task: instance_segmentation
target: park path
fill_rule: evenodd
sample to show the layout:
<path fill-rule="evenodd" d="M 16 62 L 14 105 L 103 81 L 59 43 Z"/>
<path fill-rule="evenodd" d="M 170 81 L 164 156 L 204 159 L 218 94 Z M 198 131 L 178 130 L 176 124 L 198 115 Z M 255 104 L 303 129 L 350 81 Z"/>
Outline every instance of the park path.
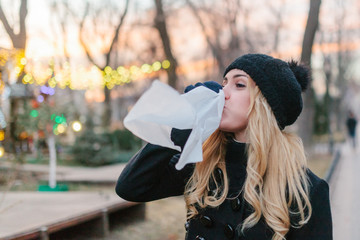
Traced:
<path fill-rule="evenodd" d="M 115 183 L 118 177 L 122 171 L 126 164 L 121 163 L 117 164 L 99 167 L 83 167 L 75 166 L 77 167 L 69 166 L 57 166 L 56 171 L 56 175 L 57 181 L 62 182 L 77 182 L 100 183 Z M 49 165 L 31 164 L 24 164 L 17 167 L 18 170 L 23 171 L 32 172 L 43 173 L 41 180 L 48 180 Z M 9 169 L 13 167 L 10 164 L 0 163 L 0 168 L 4 169 L 8 168 Z"/>
<path fill-rule="evenodd" d="M 352 148 L 348 142 L 337 146 L 341 152 L 341 156 L 333 174 L 329 182 L 331 203 L 333 222 L 333 232 L 334 240 L 360 240 L 360 228 L 357 223 L 360 223 L 360 146 L 356 149 Z M 26 192 L 6 194 L 1 196 L 2 203 L 0 207 L 0 226 L 5 227 L 4 223 L 17 222 L 17 227 L 19 222 L 14 219 L 28 220 L 29 216 L 35 217 L 34 213 L 38 213 L 40 209 L 48 209 L 44 211 L 49 212 L 50 207 L 44 204 L 46 199 L 55 195 L 59 194 L 57 198 L 64 200 L 68 198 L 72 204 L 66 204 L 66 206 L 72 206 L 80 210 L 76 203 L 84 203 L 83 199 L 88 199 L 89 205 L 89 209 L 94 209 L 96 203 L 101 203 L 106 205 L 121 201 L 113 191 L 104 193 L 59 193 L 55 194 L 51 193 L 34 193 Z M 76 167 L 58 167 L 57 172 L 57 177 L 59 181 L 80 182 L 100 182 L 115 183 L 117 178 L 124 166 L 123 164 L 109 166 L 96 168 Z M 48 166 L 26 164 L 23 167 L 25 171 L 48 172 Z M 42 215 L 38 221 L 30 220 L 31 223 L 41 227 L 41 221 L 45 220 Z M 22 204 L 27 211 L 33 211 L 33 213 L 27 212 L 19 208 Z M 69 214 L 74 212 L 73 208 L 67 207 Z M 39 208 L 35 208 L 34 201 L 40 203 Z M 10 229 L 10 225 L 5 228 L 0 230 L 3 234 L 5 229 Z M 54 198 L 47 202 L 57 203 Z M 60 203 L 53 208 L 54 209 L 63 204 Z M 46 215 L 51 216 L 58 215 L 53 213 Z M 90 211 L 88 210 L 82 209 L 82 211 Z M 20 225 L 26 226 L 26 223 Z M 13 208 L 16 204 L 17 208 Z M 17 209 L 21 211 L 12 210 Z M 91 199 L 95 201 L 89 201 Z"/>
<path fill-rule="evenodd" d="M 30 191 L 14 192 L 0 192 L 0 240 L 5 239 L 14 239 L 15 236 L 25 236 L 29 235 L 45 226 L 51 226 L 55 224 L 69 221 L 82 216 L 86 216 L 92 213 L 99 212 L 105 209 L 119 208 L 126 205 L 126 201 L 118 197 L 113 188 L 108 188 L 104 190 L 71 192 L 34 192 Z M 117 164 L 115 165 L 95 168 L 77 167 L 57 167 L 57 181 L 74 182 L 89 182 L 110 184 L 114 186 L 118 177 L 125 164 Z M 48 166 L 44 165 L 23 164 L 19 170 L 25 171 L 45 173 L 43 178 L 47 179 Z M 2 163 L 1 168 L 5 169 L 10 168 Z"/>
<path fill-rule="evenodd" d="M 330 186 L 330 192 L 333 223 L 333 228 L 334 240 L 360 240 L 360 228 L 358 224 L 360 223 L 360 151 L 359 146 L 356 150 L 347 142 L 340 147 L 341 151 L 340 161 L 339 161 L 332 177 L 329 182 Z"/>

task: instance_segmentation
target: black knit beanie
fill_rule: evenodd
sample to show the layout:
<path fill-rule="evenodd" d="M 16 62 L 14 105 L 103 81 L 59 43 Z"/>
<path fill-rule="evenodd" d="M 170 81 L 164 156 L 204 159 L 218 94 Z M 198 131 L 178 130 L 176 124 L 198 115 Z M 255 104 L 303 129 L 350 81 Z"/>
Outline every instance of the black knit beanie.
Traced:
<path fill-rule="evenodd" d="M 230 70 L 235 69 L 243 70 L 245 72 L 252 78 L 269 104 L 277 120 L 280 129 L 283 129 L 287 126 L 293 124 L 301 113 L 303 105 L 301 92 L 305 91 L 310 81 L 310 76 L 309 69 L 303 65 L 299 65 L 296 61 L 287 62 L 262 54 L 247 54 L 238 58 L 227 67 L 224 73 L 224 77 Z"/>

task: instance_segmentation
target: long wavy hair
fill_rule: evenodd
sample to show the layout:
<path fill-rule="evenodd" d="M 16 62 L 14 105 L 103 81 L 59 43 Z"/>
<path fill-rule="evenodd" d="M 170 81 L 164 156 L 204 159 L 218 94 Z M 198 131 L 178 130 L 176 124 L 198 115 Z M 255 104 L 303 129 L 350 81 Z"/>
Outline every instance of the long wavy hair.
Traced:
<path fill-rule="evenodd" d="M 293 134 L 281 131 L 269 105 L 257 86 L 251 79 L 250 90 L 250 105 L 248 113 L 248 125 L 246 129 L 247 145 L 247 176 L 242 190 L 244 198 L 251 207 L 253 212 L 237 227 L 243 231 L 254 226 L 263 217 L 267 224 L 274 231 L 273 240 L 285 239 L 285 236 L 291 227 L 299 228 L 309 221 L 312 211 L 309 199 L 309 185 L 306 172 L 307 163 L 303 145 L 301 139 Z M 196 164 L 194 171 L 185 188 L 185 200 L 188 213 L 188 220 L 194 217 L 199 213 L 198 208 L 217 207 L 225 201 L 229 190 L 225 162 L 227 133 L 217 130 L 203 143 L 203 161 Z M 220 183 L 215 176 L 214 171 L 218 166 L 223 172 L 223 178 Z M 216 190 L 210 191 L 210 182 L 215 182 Z"/>

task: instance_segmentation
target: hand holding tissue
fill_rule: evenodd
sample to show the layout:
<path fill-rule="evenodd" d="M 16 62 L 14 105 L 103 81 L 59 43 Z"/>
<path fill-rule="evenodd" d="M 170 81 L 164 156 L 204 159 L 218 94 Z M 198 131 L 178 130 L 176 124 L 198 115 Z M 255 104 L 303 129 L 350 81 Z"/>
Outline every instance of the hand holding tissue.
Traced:
<path fill-rule="evenodd" d="M 171 131 L 173 128 L 182 129 L 192 129 L 191 133 L 183 149 L 178 162 L 175 167 L 179 170 L 189 163 L 193 163 L 202 161 L 202 144 L 219 126 L 225 101 L 225 97 L 223 91 L 219 88 L 215 91 L 210 89 L 204 85 L 198 85 L 186 93 L 181 95 L 175 90 L 169 86 L 159 81 L 154 81 L 150 88 L 144 93 L 124 119 L 124 126 L 135 135 L 144 140 L 150 143 L 181 151 L 180 147 L 175 145 L 171 139 Z"/>

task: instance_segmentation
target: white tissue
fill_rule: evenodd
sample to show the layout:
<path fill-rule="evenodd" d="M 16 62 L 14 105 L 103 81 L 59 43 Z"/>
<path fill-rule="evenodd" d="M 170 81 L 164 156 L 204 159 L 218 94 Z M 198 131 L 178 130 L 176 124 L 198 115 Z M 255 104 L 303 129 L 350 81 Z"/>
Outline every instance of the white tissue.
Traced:
<path fill-rule="evenodd" d="M 203 86 L 197 87 L 187 93 L 181 95 L 175 90 L 169 86 L 159 81 L 154 81 L 150 88 L 144 93 L 124 119 L 124 126 L 134 134 L 140 138 L 150 143 L 166 147 L 180 151 L 181 149 L 172 142 L 170 136 L 172 128 L 183 129 L 193 129 L 185 145 L 178 162 L 175 168 L 179 170 L 189 163 L 193 163 L 202 161 L 202 143 L 219 127 L 225 100 L 224 94 L 222 90 L 217 93 Z"/>

